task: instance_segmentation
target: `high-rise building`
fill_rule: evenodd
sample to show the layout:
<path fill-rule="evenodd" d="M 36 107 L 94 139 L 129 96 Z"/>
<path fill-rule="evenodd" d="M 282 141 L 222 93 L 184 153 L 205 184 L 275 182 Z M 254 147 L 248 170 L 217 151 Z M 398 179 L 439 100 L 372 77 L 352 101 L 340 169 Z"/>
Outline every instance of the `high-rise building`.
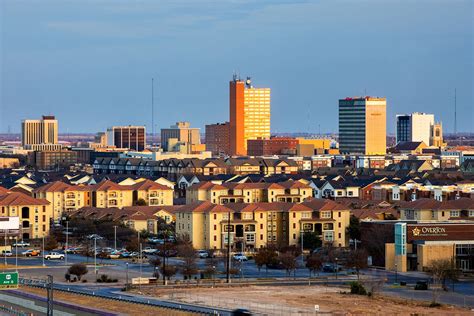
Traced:
<path fill-rule="evenodd" d="M 411 114 L 397 115 L 396 118 L 397 119 L 396 126 L 396 143 L 405 142 L 423 142 L 427 145 L 430 145 L 430 140 L 432 136 L 434 123 L 434 114 L 420 113 L 416 112 Z"/>
<path fill-rule="evenodd" d="M 42 120 L 22 120 L 22 146 L 25 147 L 29 145 L 48 144 L 58 144 L 58 122 L 54 116 L 42 116 Z"/>
<path fill-rule="evenodd" d="M 229 153 L 232 155 L 247 155 L 247 139 L 270 138 L 270 88 L 256 88 L 251 85 L 250 77 L 247 77 L 245 82 L 239 79 L 234 75 L 233 79 L 229 84 L 230 92 L 229 94 L 230 98 L 229 102 L 230 108 L 230 123 Z"/>
<path fill-rule="evenodd" d="M 211 151 L 213 155 L 225 154 L 229 154 L 229 134 L 230 130 L 229 125 L 229 121 L 224 123 L 211 124 L 205 126 L 205 143 L 207 151 Z"/>
<path fill-rule="evenodd" d="M 180 143 L 180 147 L 186 147 L 186 153 L 192 153 L 192 147 L 201 143 L 200 138 L 200 128 L 191 128 L 189 122 L 177 122 L 176 124 L 171 126 L 168 128 L 161 129 L 161 147 L 166 151 L 176 151 L 174 148 L 176 144 Z"/>
<path fill-rule="evenodd" d="M 109 146 L 114 146 L 118 148 L 121 148 L 139 151 L 143 151 L 146 146 L 146 133 L 145 126 L 114 126 L 107 129 L 107 141 Z"/>
<path fill-rule="evenodd" d="M 339 148 L 341 153 L 358 153 L 368 155 L 381 155 L 386 153 L 386 98 L 368 97 L 359 97 L 340 99 L 339 102 Z"/>

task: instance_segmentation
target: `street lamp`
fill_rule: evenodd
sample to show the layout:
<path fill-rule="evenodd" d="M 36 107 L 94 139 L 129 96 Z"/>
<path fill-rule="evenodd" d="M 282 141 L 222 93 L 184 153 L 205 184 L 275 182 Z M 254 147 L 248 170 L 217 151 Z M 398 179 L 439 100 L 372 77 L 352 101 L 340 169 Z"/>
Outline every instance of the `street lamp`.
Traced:
<path fill-rule="evenodd" d="M 398 266 L 395 262 L 395 283 L 398 283 Z"/>
<path fill-rule="evenodd" d="M 117 226 L 114 226 L 114 249 L 116 252 L 117 248 Z"/>
<path fill-rule="evenodd" d="M 68 250 L 68 236 L 69 234 L 68 229 L 68 225 L 69 221 L 66 221 L 66 239 L 65 256 L 65 264 L 67 267 L 67 262 L 68 256 L 67 258 Z"/>
<path fill-rule="evenodd" d="M 44 250 L 45 246 L 45 240 L 44 235 L 43 233 L 42 240 L 42 265 L 45 266 L 44 254 L 45 248 Z"/>
<path fill-rule="evenodd" d="M 336 256 L 335 261 L 336 265 L 335 266 L 335 275 L 337 281 L 338 278 L 338 266 L 337 261 L 338 263 L 338 259 Z"/>
<path fill-rule="evenodd" d="M 126 262 L 126 285 L 125 289 L 126 291 L 128 290 L 129 276 L 128 272 L 129 270 L 129 264 L 130 263 Z"/>

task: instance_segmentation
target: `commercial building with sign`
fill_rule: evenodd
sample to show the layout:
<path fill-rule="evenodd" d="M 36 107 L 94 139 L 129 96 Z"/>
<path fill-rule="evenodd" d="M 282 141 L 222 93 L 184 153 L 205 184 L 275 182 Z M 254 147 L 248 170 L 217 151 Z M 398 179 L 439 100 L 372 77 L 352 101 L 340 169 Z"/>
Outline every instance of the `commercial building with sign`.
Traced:
<path fill-rule="evenodd" d="M 370 244 L 371 232 L 378 231 L 383 231 L 387 232 L 385 238 L 385 251 L 384 255 L 385 269 L 390 270 L 396 270 L 400 272 L 413 271 L 423 271 L 427 270 L 433 261 L 442 259 L 453 260 L 456 262 L 456 266 L 463 271 L 474 271 L 474 221 L 458 220 L 452 220 L 450 221 L 376 221 L 369 223 L 364 221 L 362 230 L 364 235 L 362 238 L 362 244 L 365 241 Z"/>

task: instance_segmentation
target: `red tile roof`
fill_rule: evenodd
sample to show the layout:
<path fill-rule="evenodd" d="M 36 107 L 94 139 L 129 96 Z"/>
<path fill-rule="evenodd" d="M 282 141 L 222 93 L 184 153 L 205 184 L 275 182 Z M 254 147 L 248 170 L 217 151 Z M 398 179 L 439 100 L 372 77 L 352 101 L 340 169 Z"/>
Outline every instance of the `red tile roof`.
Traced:
<path fill-rule="evenodd" d="M 341 210 L 348 210 L 349 208 L 332 200 L 325 199 L 321 199 L 313 198 L 314 199 L 307 200 L 304 202 L 302 204 L 312 209 L 313 210 L 325 211 L 326 210 L 336 211 Z"/>
<path fill-rule="evenodd" d="M 0 196 L 0 206 L 19 206 L 40 205 L 49 205 L 50 203 L 45 199 L 37 199 L 20 192 L 10 192 Z"/>

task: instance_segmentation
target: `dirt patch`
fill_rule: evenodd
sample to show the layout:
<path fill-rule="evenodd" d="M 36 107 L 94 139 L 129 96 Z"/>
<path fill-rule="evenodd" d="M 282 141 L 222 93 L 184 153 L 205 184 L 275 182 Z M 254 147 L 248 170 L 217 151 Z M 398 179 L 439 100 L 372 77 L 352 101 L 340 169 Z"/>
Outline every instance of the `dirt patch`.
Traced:
<path fill-rule="evenodd" d="M 372 298 L 341 293 L 345 289 L 332 287 L 318 286 L 247 286 L 243 287 L 234 287 L 175 289 L 142 289 L 143 294 L 155 296 L 165 299 L 231 309 L 238 308 L 246 308 L 258 314 L 279 315 L 304 314 L 310 315 L 314 314 L 315 305 L 319 305 L 320 312 L 342 315 L 416 315 L 444 315 L 448 314 L 457 315 L 470 314 L 469 310 L 450 306 L 442 306 L 438 308 L 429 308 L 425 303 L 415 302 L 394 298 L 382 296 Z"/>
<path fill-rule="evenodd" d="M 54 294 L 54 300 L 61 301 L 91 308 L 107 312 L 120 314 L 121 315 L 174 315 L 178 316 L 193 315 L 192 313 L 177 311 L 170 309 L 166 309 L 124 302 L 115 301 L 99 298 L 55 291 Z M 38 288 L 22 287 L 18 290 L 25 292 L 31 293 L 36 295 L 46 297 L 46 291 Z"/>

